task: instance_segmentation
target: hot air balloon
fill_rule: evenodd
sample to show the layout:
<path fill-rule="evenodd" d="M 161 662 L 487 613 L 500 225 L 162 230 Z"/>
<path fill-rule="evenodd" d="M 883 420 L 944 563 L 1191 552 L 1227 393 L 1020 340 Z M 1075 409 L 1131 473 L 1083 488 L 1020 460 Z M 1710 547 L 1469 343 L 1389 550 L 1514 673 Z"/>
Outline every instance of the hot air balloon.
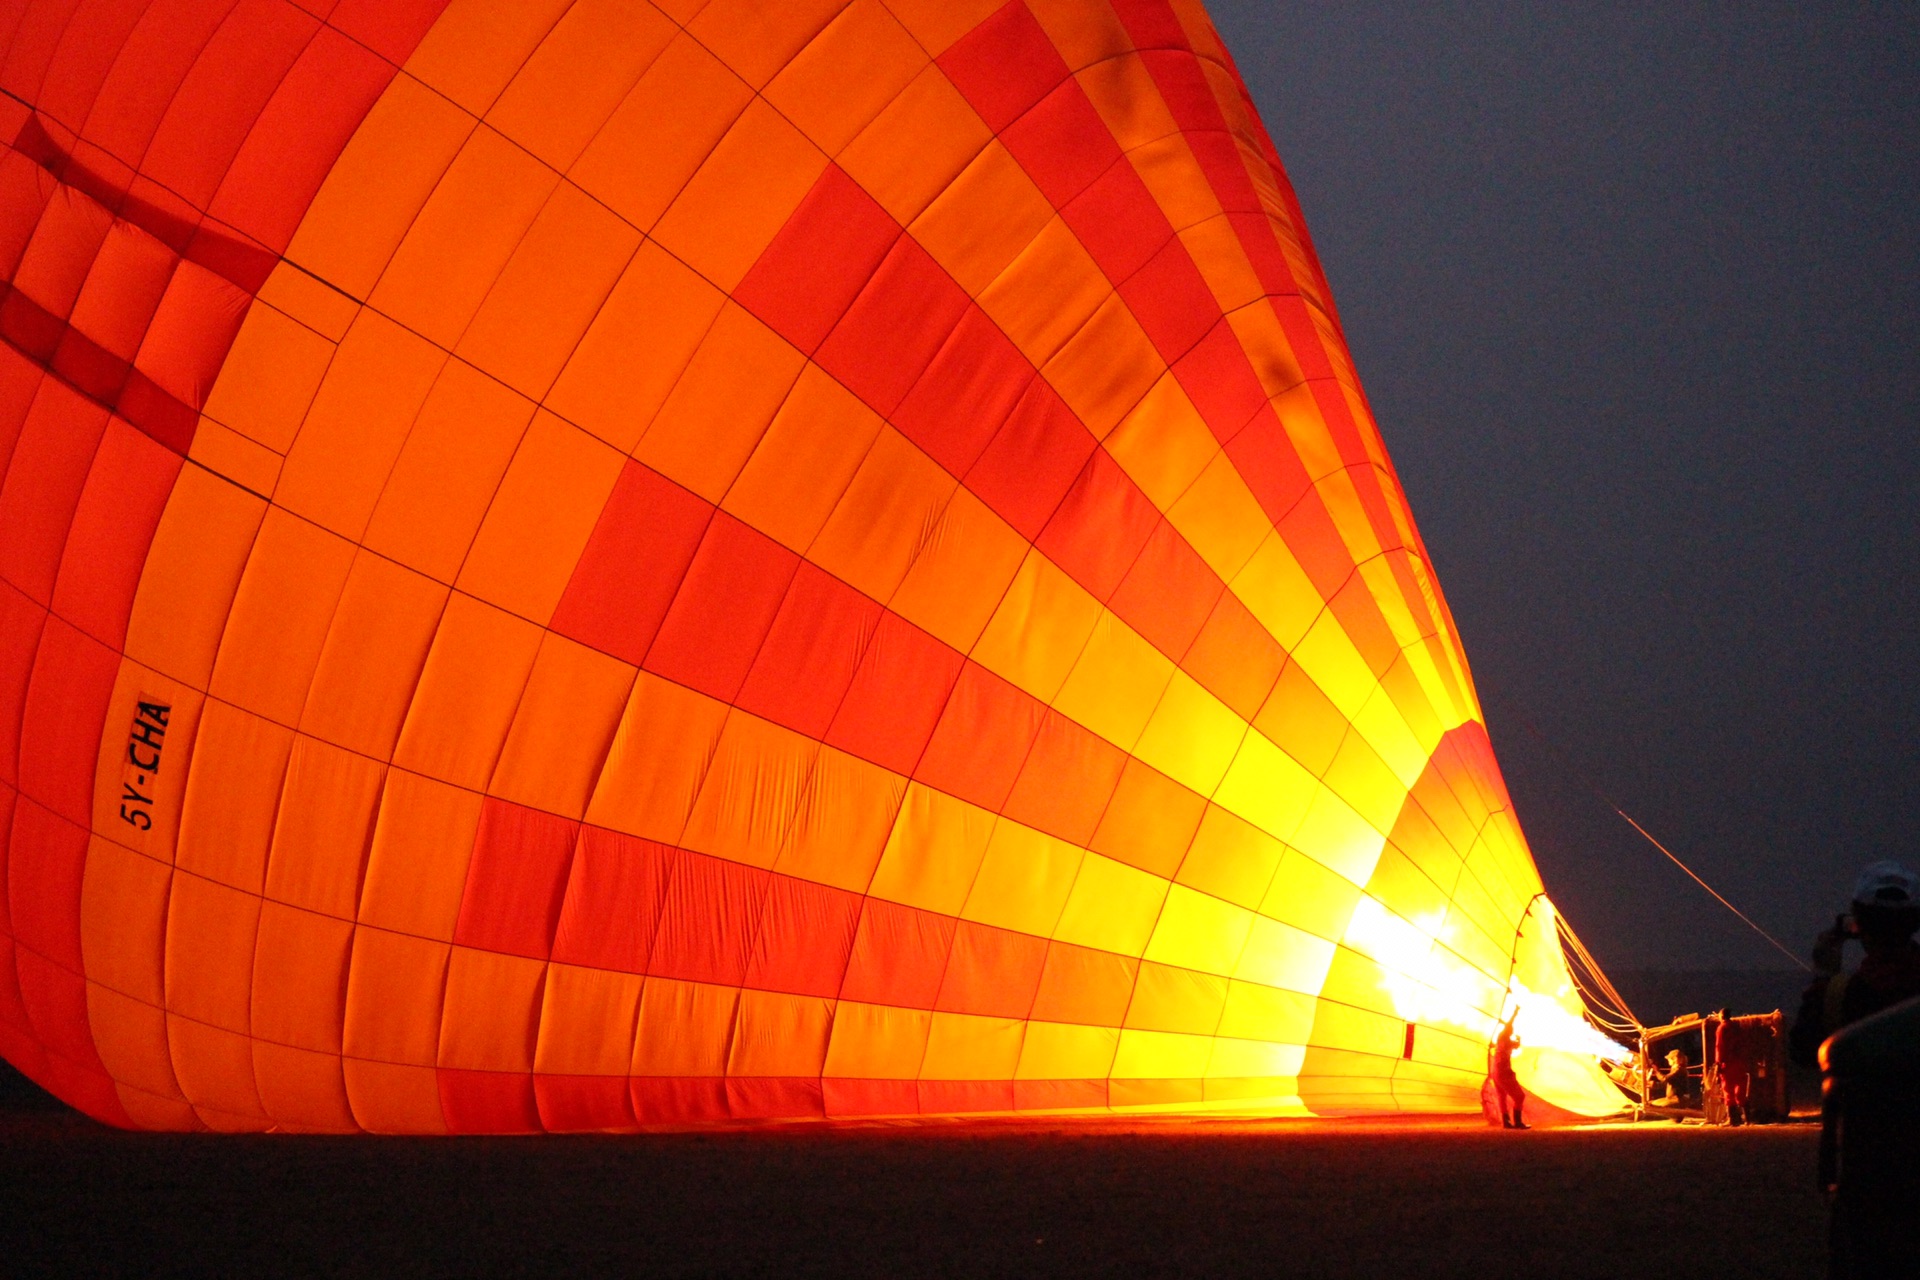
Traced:
<path fill-rule="evenodd" d="M 1490 1036 L 1517 987 L 1581 1025 L 1541 883 L 1502 785 L 1458 637 L 1359 383 L 1296 200 L 1232 61 L 1196 0 L 11 0 L 0 13 L 0 831 L 0 1052 L 56 1095 L 105 1122 L 156 1129 L 513 1132 L 845 1116 L 1230 1110 L 1294 1114 L 1477 1108 Z M 1617 1106 L 1589 1056 L 1535 1036 L 1535 1086 L 1565 1106 Z"/>

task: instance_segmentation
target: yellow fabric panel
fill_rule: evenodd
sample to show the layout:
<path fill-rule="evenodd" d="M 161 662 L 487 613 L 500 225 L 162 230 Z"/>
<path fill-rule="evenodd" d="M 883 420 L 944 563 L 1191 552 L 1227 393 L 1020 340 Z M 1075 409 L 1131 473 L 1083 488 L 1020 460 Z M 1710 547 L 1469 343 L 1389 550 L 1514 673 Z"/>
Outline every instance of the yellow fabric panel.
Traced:
<path fill-rule="evenodd" d="M 1296 1044 L 1279 1044 L 1221 1036 L 1215 1040 L 1213 1053 L 1208 1063 L 1207 1074 L 1209 1078 L 1225 1078 L 1294 1077 L 1300 1071 L 1304 1058 L 1304 1047 Z"/>
<path fill-rule="evenodd" d="M 290 726 L 297 723 L 337 603 L 355 556 L 353 544 L 276 507 L 269 509 L 256 538 L 229 613 L 209 692 L 216 697 Z"/>
<path fill-rule="evenodd" d="M 288 455 L 274 499 L 276 504 L 357 542 L 361 537 L 410 428 L 447 358 L 441 350 L 375 312 L 363 311 L 342 343 Z"/>
<path fill-rule="evenodd" d="M 1270 305 L 1264 305 L 1265 287 L 1249 263 L 1235 227 L 1221 214 L 1179 229 L 1178 236 L 1201 272 L 1220 307 L 1241 340 L 1269 396 L 1294 384 L 1276 381 L 1275 374 L 1291 367 L 1296 382 L 1299 377 L 1297 364 L 1289 347 L 1273 340 L 1280 334 L 1277 317 Z M 1258 332 L 1264 340 L 1257 345 L 1248 339 L 1250 330 Z"/>
<path fill-rule="evenodd" d="M 333 356 L 336 345 L 326 337 L 257 299 L 250 308 L 207 399 L 205 414 L 251 440 L 283 455 L 289 448 Z"/>
<path fill-rule="evenodd" d="M 1311 386 L 1303 384 L 1272 398 L 1270 402 L 1289 440 L 1310 477 L 1316 480 L 1340 469 L 1344 464 L 1328 430 Z"/>
<path fill-rule="evenodd" d="M 1169 135 L 1143 144 L 1129 153 L 1129 161 L 1176 229 L 1191 227 L 1218 216 L 1221 211 L 1218 199 L 1209 182 L 1195 161 L 1187 139 L 1179 135 Z"/>
<path fill-rule="evenodd" d="M 643 243 L 602 305 L 546 399 L 546 406 L 625 453 L 630 452 L 672 390 L 726 302 L 725 295 L 650 240 Z"/>
<path fill-rule="evenodd" d="M 1356 734 L 1347 736 L 1323 778 L 1324 784 L 1377 830 L 1385 834 L 1392 830 L 1407 796 L 1407 786 L 1360 736 Z"/>
<path fill-rule="evenodd" d="M 1143 960 L 1126 1017 L 1126 1028 L 1210 1038 L 1215 1032 L 1227 993 L 1227 978 Z"/>
<path fill-rule="evenodd" d="M 385 766 L 355 753 L 303 736 L 296 737 L 289 757 L 267 865 L 264 893 L 277 901 L 350 921 L 355 918 L 366 852 L 385 775 Z"/>
<path fill-rule="evenodd" d="M 1259 827 L 1274 839 L 1292 841 L 1320 784 L 1292 758 L 1257 733 L 1247 733 L 1213 796 L 1218 804 Z"/>
<path fill-rule="evenodd" d="M 544 626 L 561 596 L 624 463 L 619 454 L 589 434 L 543 410 L 536 413 L 487 510 L 455 584 L 457 588 Z"/>
<path fill-rule="evenodd" d="M 1058 215 L 1002 143 L 990 140 L 908 227 L 911 234 L 969 295 L 978 298 Z M 992 210 L 992 217 L 981 217 L 981 210 Z"/>
<path fill-rule="evenodd" d="M 1349 722 L 1298 663 L 1289 660 L 1283 667 L 1275 687 L 1255 718 L 1255 728 L 1317 777 L 1328 769 L 1349 729 Z"/>
<path fill-rule="evenodd" d="M 433 1067 L 358 1060 L 348 1056 L 341 1063 L 355 1122 L 370 1133 L 440 1134 L 446 1131 L 441 1108 L 437 1070 Z"/>
<path fill-rule="evenodd" d="M 1168 373 L 1161 375 L 1104 442 L 1105 449 L 1162 512 L 1170 510 L 1196 478 L 1220 452 L 1220 447 L 1174 375 Z"/>
<path fill-rule="evenodd" d="M 1117 294 L 1110 294 L 1089 319 L 1046 364 L 1041 373 L 1097 439 L 1105 439 L 1165 371 L 1165 366 L 1126 302 Z"/>
<path fill-rule="evenodd" d="M 337 1056 L 341 1052 L 347 968 L 355 930 L 352 922 L 271 901 L 262 904 L 253 958 L 251 1033 L 257 1038 Z"/>
<path fill-rule="evenodd" d="M 547 962 L 455 945 L 449 963 L 437 1061 L 438 1066 L 482 1070 L 531 1071 Z"/>
<path fill-rule="evenodd" d="M 626 833 L 671 844 L 678 844 L 729 714 L 726 705 L 642 671 L 638 674 L 586 813 L 589 822 Z"/>
<path fill-rule="evenodd" d="M 775 863 L 789 830 L 820 743 L 757 717 L 736 712 L 726 721 L 681 840 L 686 847 L 730 860 L 768 869 Z"/>
<path fill-rule="evenodd" d="M 388 770 L 370 843 L 357 917 L 362 924 L 443 942 L 452 940 L 482 806 L 480 794 L 398 769 Z"/>
<path fill-rule="evenodd" d="M 1083 858 L 1087 856 L 1081 848 L 1004 818 L 996 823 L 960 915 L 964 919 L 1043 937 L 1051 936 L 1059 922 Z"/>
<path fill-rule="evenodd" d="M 889 600 L 903 582 L 925 535 L 957 489 L 957 482 L 896 431 L 890 428 L 881 430 L 808 552 L 808 559 L 876 600 Z"/>
<path fill-rule="evenodd" d="M 826 522 L 882 428 L 881 418 L 817 366 L 808 363 L 725 497 L 722 508 L 796 552 L 805 552 Z"/>
<path fill-rule="evenodd" d="M 216 700 L 209 700 L 202 713 L 182 809 L 176 864 L 181 869 L 257 896 L 262 891 L 268 850 L 293 735 L 289 729 Z"/>
<path fill-rule="evenodd" d="M 534 399 L 545 395 L 641 243 L 640 233 L 569 183 L 557 186 L 492 285 L 454 351 Z"/>
<path fill-rule="evenodd" d="M 1027 6 L 1070 70 L 1076 72 L 1132 50 L 1133 39 L 1112 8 L 1106 5 L 1088 5 L 1075 0 L 1032 0 Z"/>
<path fill-rule="evenodd" d="M 535 410 L 532 402 L 461 360 L 447 360 L 423 402 L 375 503 L 364 539 L 365 546 L 443 583 L 452 583 Z"/>
<path fill-rule="evenodd" d="M 805 358 L 744 309 L 729 301 L 724 305 L 668 397 L 633 451 L 633 457 L 716 504 L 721 500 L 747 460 L 800 374 Z"/>
<path fill-rule="evenodd" d="M 540 628 L 458 592 L 450 596 L 400 734 L 393 762 L 405 769 L 476 790 L 483 788 L 491 774 L 539 646 Z"/>
<path fill-rule="evenodd" d="M 1113 1063 L 1121 1032 L 1116 1028 L 1032 1021 L 1027 1024 L 1016 1074 L 1017 1079 L 1101 1079 L 1106 1077 Z"/>
<path fill-rule="evenodd" d="M 829 156 L 837 154 L 928 65 L 928 56 L 878 0 L 853 0 L 765 86 L 764 97 Z M 706 28 L 705 14 L 696 26 Z"/>
<path fill-rule="evenodd" d="M 1325 607 L 1315 587 L 1277 532 L 1269 532 L 1251 558 L 1229 581 L 1230 588 L 1282 648 L 1292 654 Z"/>
<path fill-rule="evenodd" d="M 1172 878 L 1188 854 L 1189 843 L 1194 840 L 1208 802 L 1137 761 L 1129 759 L 1092 839 L 1090 848 L 1163 878 Z"/>
<path fill-rule="evenodd" d="M 771 107 L 756 98 L 713 148 L 651 232 L 658 241 L 722 289 L 734 288 L 824 169 L 827 158 Z"/>
<path fill-rule="evenodd" d="M 578 819 L 584 812 L 635 680 L 636 668 L 551 632 L 545 633 L 488 789 L 490 794 L 543 811 Z"/>
<path fill-rule="evenodd" d="M 981 307 L 1036 366 L 1044 366 L 1074 333 L 1079 332 L 1114 289 L 1067 223 L 1056 218 L 1048 223 L 976 297 Z"/>
<path fill-rule="evenodd" d="M 1143 956 L 1157 963 L 1224 976 L 1234 974 L 1254 919 L 1252 911 L 1175 883 L 1168 891 L 1165 904 Z"/>
<path fill-rule="evenodd" d="M 798 812 L 794 816 L 788 839 L 773 867 L 777 872 L 859 893 L 865 893 L 887 844 L 908 785 L 906 779 L 832 747 L 822 746 L 815 757 Z"/>
<path fill-rule="evenodd" d="M 512 78 L 486 115 L 487 122 L 560 172 L 567 170 L 679 29 L 653 5 L 626 0 L 574 0 L 529 57 L 512 72 Z"/>
<path fill-rule="evenodd" d="M 1134 750 L 1138 757 L 1201 794 L 1212 794 L 1220 784 L 1247 733 L 1245 723 L 1183 671 L 1176 671 Z"/>
<path fill-rule="evenodd" d="M 868 891 L 875 897 L 947 915 L 958 915 L 966 902 L 995 827 L 994 814 L 918 783 L 910 783 Z"/>
<path fill-rule="evenodd" d="M 1299 828 L 1290 842 L 1300 851 L 1358 885 L 1364 885 L 1370 877 L 1384 845 L 1385 836 L 1368 825 L 1362 817 L 1330 791 L 1323 789 L 1316 793 Z"/>
<path fill-rule="evenodd" d="M 1104 612 L 1096 600 L 1037 550 L 1029 553 L 973 651 L 974 660 L 1045 702 L 1052 703 Z M 1155 673 L 1142 673 L 1151 682 Z"/>
<path fill-rule="evenodd" d="M 1201 241 L 1208 234 L 1222 241 L 1209 255 L 1209 268 L 1214 277 L 1226 277 L 1217 287 L 1227 319 L 1269 398 L 1281 396 L 1301 385 L 1305 377 L 1298 358 L 1281 327 L 1277 314 L 1260 296 L 1260 286 L 1249 265 L 1238 254 L 1240 246 L 1231 226 L 1221 217 L 1183 234 L 1191 242 Z M 1239 295 L 1247 295 L 1237 306 L 1228 300 Z"/>
<path fill-rule="evenodd" d="M 1365 739 L 1402 780 L 1408 777 L 1417 778 L 1425 760 L 1425 754 L 1418 739 L 1388 695 L 1376 686 L 1375 691 L 1352 716 L 1353 731 Z"/>
<path fill-rule="evenodd" d="M 282 456 L 203 415 L 195 432 L 193 443 L 187 455 L 190 460 L 209 471 L 263 497 L 274 492 L 283 462 Z"/>
<path fill-rule="evenodd" d="M 740 994 L 727 1067 L 729 1076 L 819 1077 L 824 1069 L 835 1002 L 823 998 L 744 989 Z"/>
<path fill-rule="evenodd" d="M 1025 1023 L 1019 1020 L 944 1012 L 933 1012 L 919 1078 L 926 1080 L 1004 1080 L 1012 1078 L 1018 1065 Z"/>
<path fill-rule="evenodd" d="M 1336 949 L 1334 942 L 1261 914 L 1253 919 L 1243 952 L 1236 965 L 1233 976 L 1242 981 L 1309 995 L 1317 994 L 1321 989 Z"/>
<path fill-rule="evenodd" d="M 992 135 L 937 65 L 923 68 L 837 156 L 837 163 L 901 225 L 909 225 L 957 176 L 963 167 L 986 146 Z"/>
<path fill-rule="evenodd" d="M 1097 57 L 1083 55 L 1074 76 L 1123 151 L 1131 153 L 1161 139 L 1179 136 L 1179 129 L 1145 63 L 1130 47 L 1105 50 Z M 1169 206 L 1149 180 L 1148 185 L 1175 228 L 1184 225 L 1178 206 Z M 1138 159 L 1130 156 L 1136 168 L 1141 167 Z"/>
<path fill-rule="evenodd" d="M 1173 663 L 1104 608 L 1053 703 L 1056 709 L 1124 750 L 1130 749 L 1139 738 L 1173 674 Z"/>
<path fill-rule="evenodd" d="M 630 1072 L 634 1076 L 723 1077 L 739 989 L 654 977 L 644 983 Z"/>
<path fill-rule="evenodd" d="M 1210 1035 L 1186 1034 L 1127 1027 L 1121 1034 L 1110 1075 L 1116 1081 L 1130 1079 L 1163 1080 L 1196 1079 L 1203 1076 L 1213 1043 Z"/>
<path fill-rule="evenodd" d="M 484 125 L 473 132 L 414 220 L 367 301 L 443 349 L 451 350 L 559 180 L 557 174 Z"/>
<path fill-rule="evenodd" d="M 185 467 L 179 475 L 156 530 L 130 613 L 125 649 L 128 658 L 202 690 L 209 682 L 226 618 L 266 505 L 261 499 L 196 467 Z"/>
<path fill-rule="evenodd" d="M 419 43 L 404 67 L 406 72 L 439 91 L 476 116 L 485 114 L 516 71 L 523 65 L 572 0 L 536 0 L 505 6 L 485 0 L 452 0 Z"/>
<path fill-rule="evenodd" d="M 1361 891 L 1352 883 L 1298 850 L 1288 850 L 1259 909 L 1262 915 L 1325 939 L 1338 940 L 1344 933 Z"/>
<path fill-rule="evenodd" d="M 650 230 L 753 97 L 751 89 L 696 40 L 682 33 L 673 40 L 646 71 L 571 169 L 568 177 L 639 229 Z"/>
<path fill-rule="evenodd" d="M 1166 880 L 1090 851 L 1084 854 L 1052 937 L 1061 941 L 1137 958 L 1147 949 L 1150 936 L 1157 936 L 1156 923 L 1170 888 Z"/>
<path fill-rule="evenodd" d="M 1027 544 L 977 497 L 965 489 L 955 489 L 888 605 L 892 610 L 962 652 L 971 651 L 1027 555 Z"/>
<path fill-rule="evenodd" d="M 363 926 L 356 928 L 347 986 L 343 1044 L 346 1055 L 397 1063 L 433 1066 L 437 1060 L 443 995 L 446 991 L 451 948 L 446 944 Z"/>
<path fill-rule="evenodd" d="M 1283 843 L 1244 819 L 1216 805 L 1209 805 L 1179 868 L 1177 881 L 1214 897 L 1250 909 L 1257 909 L 1266 895 L 1287 848 Z"/>
<path fill-rule="evenodd" d="M 418 213 L 474 129 L 475 120 L 444 97 L 407 76 L 397 76 L 380 97 L 326 177 L 293 238 L 286 257 L 354 298 L 367 298 Z"/>
<path fill-rule="evenodd" d="M 249 1031 L 253 955 L 261 905 L 258 897 L 192 874 L 176 873 L 171 883 L 165 944 L 166 1004 L 170 1012 L 244 1036 Z"/>
<path fill-rule="evenodd" d="M 1377 681 L 1335 615 L 1330 610 L 1320 615 L 1296 644 L 1289 646 L 1290 657 L 1301 666 L 1347 719 L 1354 720 L 1376 691 Z"/>
<path fill-rule="evenodd" d="M 1168 521 L 1225 581 L 1233 582 L 1272 533 L 1272 525 L 1223 450 L 1214 456 L 1167 511 Z"/>
<path fill-rule="evenodd" d="M 549 966 L 533 1064 L 537 1072 L 570 1075 L 625 1076 L 631 1059 L 643 980 L 642 976 L 554 963 Z"/>
<path fill-rule="evenodd" d="M 85 974 L 89 981 L 156 1007 L 164 1006 L 163 975 L 153 960 L 163 952 L 171 872 L 166 864 L 135 853 L 96 835 L 89 841 L 80 894 L 80 940 Z"/>
<path fill-rule="evenodd" d="M 389 758 L 448 597 L 448 588 L 364 550 L 356 557 L 334 613 L 298 725 L 301 731 L 376 759 Z"/>
<path fill-rule="evenodd" d="M 836 1008 L 822 1074 L 830 1078 L 914 1079 L 919 1075 L 933 1016 L 929 1011 L 841 1001 Z"/>
<path fill-rule="evenodd" d="M 1315 997 L 1302 991 L 1283 989 L 1257 982 L 1235 979 L 1230 983 L 1217 1034 L 1247 1040 L 1264 1041 L 1290 1046 L 1302 1046 L 1310 1035 L 1315 1009 Z"/>

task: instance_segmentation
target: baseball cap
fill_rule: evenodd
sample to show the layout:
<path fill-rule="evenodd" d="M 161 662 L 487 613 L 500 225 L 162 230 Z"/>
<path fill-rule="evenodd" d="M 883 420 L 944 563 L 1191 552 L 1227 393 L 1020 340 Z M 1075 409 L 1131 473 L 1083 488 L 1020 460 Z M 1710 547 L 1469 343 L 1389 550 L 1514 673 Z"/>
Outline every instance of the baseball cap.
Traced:
<path fill-rule="evenodd" d="M 1855 884 L 1853 899 L 1856 903 L 1899 907 L 1920 904 L 1920 877 L 1897 863 L 1883 860 L 1875 862 L 1864 868 Z"/>

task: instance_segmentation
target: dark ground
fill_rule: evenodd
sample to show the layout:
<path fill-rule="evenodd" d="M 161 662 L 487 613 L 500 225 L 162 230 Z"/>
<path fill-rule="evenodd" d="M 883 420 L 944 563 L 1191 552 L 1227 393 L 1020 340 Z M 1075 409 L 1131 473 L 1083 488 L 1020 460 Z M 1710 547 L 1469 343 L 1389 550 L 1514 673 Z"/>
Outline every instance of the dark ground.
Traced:
<path fill-rule="evenodd" d="M 1814 1127 L 1704 1131 L 1665 1124 L 1509 1134 L 1456 1120 L 1234 1123 L 1221 1121 L 1039 1122 L 783 1129 L 644 1136 L 458 1140 L 134 1135 L 100 1128 L 13 1086 L 0 1117 L 0 1273 L 452 1276 L 503 1274 L 980 1276 L 1042 1275 L 1607 1277 L 1645 1274 L 1647 1258 L 1688 1259 L 1686 1273 L 1754 1279 L 1820 1275 L 1824 1210 L 1813 1185 Z"/>

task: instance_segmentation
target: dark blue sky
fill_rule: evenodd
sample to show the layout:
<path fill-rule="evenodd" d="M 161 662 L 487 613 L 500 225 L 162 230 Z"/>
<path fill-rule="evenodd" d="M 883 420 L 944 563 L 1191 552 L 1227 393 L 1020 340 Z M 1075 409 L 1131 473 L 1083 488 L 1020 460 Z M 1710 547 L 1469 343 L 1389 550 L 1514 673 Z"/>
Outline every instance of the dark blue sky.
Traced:
<path fill-rule="evenodd" d="M 1364 382 L 1459 623 L 1508 780 L 1551 893 L 1609 967 L 1776 967 L 1786 962 L 1685 879 L 1582 787 L 1583 772 L 1796 951 L 1843 904 L 1858 866 L 1878 856 L 1920 862 L 1920 118 L 1920 5 L 1348 3 L 1308 6 L 1217 1 L 1211 5 L 1300 194 Z M 1554 758 L 1525 727 L 1529 717 L 1578 764 Z"/>

